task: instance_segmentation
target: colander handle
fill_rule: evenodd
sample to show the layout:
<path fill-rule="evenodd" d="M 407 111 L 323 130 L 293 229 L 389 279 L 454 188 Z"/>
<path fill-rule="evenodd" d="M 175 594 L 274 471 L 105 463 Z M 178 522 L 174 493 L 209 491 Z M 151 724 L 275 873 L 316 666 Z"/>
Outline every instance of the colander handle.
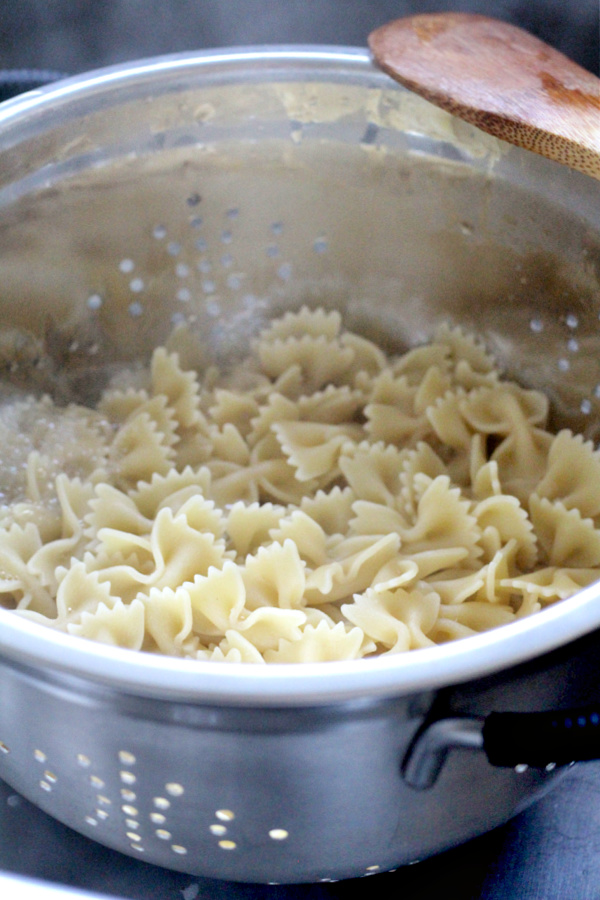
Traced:
<path fill-rule="evenodd" d="M 424 725 L 416 735 L 402 764 L 402 773 L 406 782 L 415 789 L 427 789 L 434 785 L 442 769 L 449 752 L 454 749 L 479 749 L 484 751 L 491 765 L 524 771 L 529 768 L 551 770 L 559 766 L 577 762 L 600 759 L 600 705 L 547 712 L 522 713 L 518 712 L 494 712 L 483 718 L 460 717 L 440 719 Z"/>

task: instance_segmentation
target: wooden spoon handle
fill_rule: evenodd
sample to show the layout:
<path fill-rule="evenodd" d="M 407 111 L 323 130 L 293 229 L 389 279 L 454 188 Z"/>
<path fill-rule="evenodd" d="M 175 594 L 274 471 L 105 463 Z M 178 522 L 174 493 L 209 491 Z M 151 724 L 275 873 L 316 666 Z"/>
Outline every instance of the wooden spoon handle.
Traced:
<path fill-rule="evenodd" d="M 511 24 L 475 14 L 443 13 L 416 15 L 394 21 L 375 30 L 369 37 L 369 46 L 378 65 L 396 80 L 440 107 L 497 137 L 600 179 L 600 79 L 536 37 Z"/>

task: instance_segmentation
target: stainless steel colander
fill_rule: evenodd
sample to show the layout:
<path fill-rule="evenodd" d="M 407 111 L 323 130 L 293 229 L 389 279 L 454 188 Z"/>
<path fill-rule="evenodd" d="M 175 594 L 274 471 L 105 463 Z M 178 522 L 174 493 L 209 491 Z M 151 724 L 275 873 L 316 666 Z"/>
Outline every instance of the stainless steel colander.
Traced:
<path fill-rule="evenodd" d="M 161 58 L 72 79 L 5 104 L 0 111 L 0 361 L 6 385 L 93 403 L 114 365 L 141 362 L 183 322 L 200 339 L 204 361 L 225 364 L 244 353 L 249 336 L 275 314 L 305 304 L 341 309 L 347 325 L 395 350 L 426 340 L 442 320 L 479 333 L 511 376 L 552 396 L 556 425 L 568 425 L 595 439 L 600 432 L 600 184 L 484 135 L 411 95 L 374 69 L 364 51 L 322 48 L 264 48 Z M 0 610 L 0 777 L 46 811 L 91 838 L 152 863 L 205 876 L 264 882 L 325 881 L 382 871 L 440 851 L 504 822 L 547 788 L 559 773 L 556 766 L 495 768 L 480 749 L 480 720 L 492 712 L 547 710 L 595 701 L 598 691 L 597 628 L 600 623 L 599 589 L 594 586 L 535 617 L 461 642 L 400 656 L 345 663 L 258 667 L 172 660 L 110 648 L 46 631 Z M 413 737 L 422 731 L 435 735 L 423 751 L 437 761 L 436 780 L 415 778 Z"/>

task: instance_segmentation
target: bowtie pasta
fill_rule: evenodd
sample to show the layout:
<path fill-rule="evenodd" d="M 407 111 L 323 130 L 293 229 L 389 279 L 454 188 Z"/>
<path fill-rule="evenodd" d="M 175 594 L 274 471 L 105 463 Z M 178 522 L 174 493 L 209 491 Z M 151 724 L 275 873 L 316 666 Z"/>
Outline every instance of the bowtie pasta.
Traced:
<path fill-rule="evenodd" d="M 354 659 L 427 647 L 509 623 L 570 595 L 600 577 L 600 455 L 583 438 L 566 430 L 549 433 L 547 398 L 501 377 L 482 345 L 459 329 L 440 327 L 430 344 L 388 357 L 375 344 L 343 328 L 339 313 L 305 308 L 272 321 L 252 343 L 249 358 L 226 373 L 183 366 L 190 335 L 175 333 L 168 348 L 156 348 L 147 372 L 112 382 L 94 411 L 74 404 L 60 409 L 48 399 L 16 399 L 0 408 L 3 477 L 0 513 L 0 603 L 22 617 L 71 634 L 126 648 L 195 659 L 265 664 Z"/>

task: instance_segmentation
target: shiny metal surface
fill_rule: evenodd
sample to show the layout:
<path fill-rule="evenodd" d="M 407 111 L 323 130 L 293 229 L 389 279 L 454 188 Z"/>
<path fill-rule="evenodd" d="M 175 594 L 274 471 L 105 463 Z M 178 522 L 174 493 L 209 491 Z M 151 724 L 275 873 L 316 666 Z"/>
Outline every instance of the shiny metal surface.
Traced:
<path fill-rule="evenodd" d="M 3 269 L 2 320 L 16 328 L 53 321 L 57 346 L 71 348 L 47 388 L 68 395 L 96 391 L 104 370 L 94 366 L 141 358 L 181 320 L 206 337 L 206 351 L 215 358 L 232 357 L 267 316 L 307 301 L 341 308 L 349 324 L 398 348 L 424 340 L 442 319 L 477 330 L 511 373 L 551 394 L 559 421 L 597 437 L 600 430 L 600 287 L 600 187 L 565 169 L 491 140 L 404 92 L 373 68 L 363 51 L 279 48 L 174 57 L 116 68 L 71 80 L 5 104 L 0 111 L 0 251 Z M 593 586 L 536 617 L 463 641 L 394 658 L 288 667 L 217 666 L 129 653 L 39 629 L 1 610 L 0 776 L 38 806 L 95 840 L 171 869 L 233 880 L 300 881 L 345 878 L 384 870 L 440 851 L 504 822 L 546 789 L 557 773 L 496 771 L 472 751 L 452 753 L 433 791 L 416 796 L 399 774 L 408 743 L 432 706 L 443 714 L 483 716 L 492 709 L 528 709 L 583 702 L 595 664 L 595 640 L 586 638 L 599 626 L 598 588 Z M 125 276 L 121 261 L 132 260 L 140 281 Z M 182 301 L 180 273 L 191 272 Z"/>
<path fill-rule="evenodd" d="M 93 687 L 80 681 L 5 665 L 0 690 L 1 777 L 44 810 L 92 839 L 163 867 L 213 878 L 282 883 L 346 878 L 407 864 L 469 839 L 473 834 L 504 822 L 550 785 L 558 773 L 529 771 L 516 777 L 512 770 L 493 770 L 483 756 L 460 750 L 450 755 L 431 791 L 416 793 L 400 774 L 402 761 L 415 729 L 432 702 L 431 696 L 348 702 L 326 707 L 286 709 L 237 708 L 156 701 Z"/>
<path fill-rule="evenodd" d="M 484 745 L 482 729 L 484 720 L 473 718 L 449 718 L 436 720 L 415 737 L 402 763 L 402 772 L 405 782 L 417 790 L 428 790 L 434 785 L 451 751 L 458 749 L 482 750 Z"/>

